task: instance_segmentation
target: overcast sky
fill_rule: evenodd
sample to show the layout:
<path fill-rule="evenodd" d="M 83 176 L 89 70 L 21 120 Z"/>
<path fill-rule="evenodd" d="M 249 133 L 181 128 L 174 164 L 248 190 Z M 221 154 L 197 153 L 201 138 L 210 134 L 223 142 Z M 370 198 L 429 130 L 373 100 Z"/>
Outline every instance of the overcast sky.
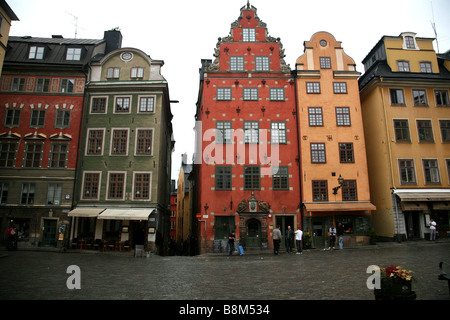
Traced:
<path fill-rule="evenodd" d="M 241 7 L 245 6 L 248 0 L 165 0 L 128 0 L 124 1 L 104 0 L 6 0 L 21 21 L 13 21 L 10 35 L 17 36 L 49 37 L 62 34 L 65 38 L 76 38 L 101 39 L 104 31 L 119 27 L 123 36 L 122 47 L 134 47 L 144 51 L 153 59 L 164 60 L 162 74 L 169 83 L 170 99 L 181 103 L 172 104 L 173 122 L 176 145 L 173 155 L 172 178 L 177 180 L 181 161 L 181 154 L 187 152 L 190 160 L 194 149 L 194 118 L 199 82 L 200 59 L 212 59 L 217 38 L 229 35 L 231 25 L 239 16 Z M 375 1 L 353 0 L 317 0 L 313 1 L 297 0 L 253 0 L 249 3 L 256 7 L 259 18 L 267 24 L 269 35 L 281 38 L 286 54 L 285 62 L 293 69 L 297 58 L 303 54 L 303 42 L 308 41 L 315 32 L 327 31 L 334 35 L 337 41 L 341 41 L 345 52 L 355 60 L 358 72 L 364 72 L 361 62 L 383 35 L 397 36 L 404 31 L 416 32 L 417 36 L 436 38 L 431 24 L 434 14 L 439 50 L 442 53 L 450 49 L 450 0 L 379 0 Z M 438 50 L 436 40 L 434 46 Z"/>

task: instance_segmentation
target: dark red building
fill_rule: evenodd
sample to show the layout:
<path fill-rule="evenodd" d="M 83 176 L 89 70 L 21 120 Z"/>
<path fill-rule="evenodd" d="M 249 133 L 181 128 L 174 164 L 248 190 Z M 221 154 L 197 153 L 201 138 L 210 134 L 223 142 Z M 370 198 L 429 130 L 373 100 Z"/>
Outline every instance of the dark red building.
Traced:
<path fill-rule="evenodd" d="M 276 225 L 281 225 L 283 234 L 288 225 L 294 228 L 301 225 L 299 206 L 300 193 L 299 176 L 299 154 L 297 133 L 295 83 L 289 67 L 284 60 L 284 50 L 279 38 L 270 37 L 265 23 L 259 19 L 256 8 L 248 4 L 241 9 L 239 18 L 231 24 L 230 35 L 219 39 L 214 52 L 215 60 L 203 60 L 200 75 L 200 85 L 196 116 L 197 123 L 196 182 L 197 193 L 195 201 L 197 208 L 200 252 L 226 252 L 229 232 L 235 231 L 238 243 L 248 249 L 255 248 L 265 249 L 272 248 L 272 232 Z"/>

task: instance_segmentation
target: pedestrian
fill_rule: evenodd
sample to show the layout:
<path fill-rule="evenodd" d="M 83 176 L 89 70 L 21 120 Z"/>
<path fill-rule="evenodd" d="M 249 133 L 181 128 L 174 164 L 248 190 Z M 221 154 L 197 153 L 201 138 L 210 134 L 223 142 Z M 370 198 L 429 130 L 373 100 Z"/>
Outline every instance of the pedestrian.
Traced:
<path fill-rule="evenodd" d="M 333 249 L 335 249 L 336 235 L 336 227 L 335 229 L 334 225 L 330 225 L 332 226 L 329 229 L 329 235 L 330 237 L 329 242 L 329 246 L 328 250 Z"/>
<path fill-rule="evenodd" d="M 14 224 L 11 224 L 7 231 L 6 235 L 7 237 L 7 250 L 17 250 L 17 243 L 18 235 L 18 231 Z"/>
<path fill-rule="evenodd" d="M 344 230 L 344 226 L 339 222 L 337 230 L 338 241 L 339 249 L 343 249 L 343 240 Z"/>
<path fill-rule="evenodd" d="M 230 257 L 235 249 L 235 234 L 233 230 L 229 236 L 228 245 L 229 243 L 229 256 L 230 254 Z"/>
<path fill-rule="evenodd" d="M 273 236 L 274 254 L 278 256 L 280 244 L 281 238 L 282 234 L 281 236 L 280 226 L 278 225 L 273 231 Z"/>
<path fill-rule="evenodd" d="M 294 232 L 289 225 L 288 227 L 285 234 L 285 241 L 286 249 L 287 253 L 292 253 L 293 244 L 294 238 Z"/>
<path fill-rule="evenodd" d="M 302 254 L 302 235 L 303 233 L 301 229 L 300 231 L 300 227 L 297 227 L 297 230 L 295 232 L 296 242 L 297 250 L 297 254 Z"/>
<path fill-rule="evenodd" d="M 436 222 L 432 219 L 431 218 L 430 225 L 430 240 L 435 241 L 436 239 Z"/>

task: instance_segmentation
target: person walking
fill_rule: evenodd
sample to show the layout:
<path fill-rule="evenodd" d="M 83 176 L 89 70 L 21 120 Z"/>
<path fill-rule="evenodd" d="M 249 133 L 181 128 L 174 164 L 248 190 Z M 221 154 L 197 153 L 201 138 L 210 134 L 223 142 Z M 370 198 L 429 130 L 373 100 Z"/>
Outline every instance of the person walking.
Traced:
<path fill-rule="evenodd" d="M 294 232 L 291 228 L 291 226 L 288 226 L 285 236 L 286 236 L 285 241 L 286 249 L 287 253 L 292 253 L 293 244 L 294 238 Z"/>
<path fill-rule="evenodd" d="M 277 255 L 278 255 L 280 244 L 281 238 L 282 234 L 281 236 L 280 226 L 278 225 L 273 231 L 273 236 L 274 254 Z"/>
<path fill-rule="evenodd" d="M 430 225 L 430 239 L 431 241 L 435 241 L 436 239 L 436 222 L 432 219 L 431 218 Z"/>
<path fill-rule="evenodd" d="M 228 245 L 229 243 L 229 255 L 230 257 L 233 253 L 235 249 L 235 234 L 233 230 L 229 236 Z"/>
<path fill-rule="evenodd" d="M 339 222 L 337 229 L 338 242 L 339 248 L 339 249 L 343 249 L 343 240 L 344 230 L 344 226 Z"/>
<path fill-rule="evenodd" d="M 300 231 L 300 227 L 297 227 L 297 230 L 295 232 L 296 243 L 297 249 L 297 254 L 302 254 L 302 235 L 303 233 L 301 229 Z"/>

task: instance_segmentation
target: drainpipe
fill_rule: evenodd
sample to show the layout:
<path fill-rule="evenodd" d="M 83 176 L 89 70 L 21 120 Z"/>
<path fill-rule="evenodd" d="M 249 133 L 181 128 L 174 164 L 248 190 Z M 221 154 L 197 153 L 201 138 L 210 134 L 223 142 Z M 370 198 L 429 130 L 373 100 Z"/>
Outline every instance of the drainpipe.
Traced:
<path fill-rule="evenodd" d="M 297 151 L 299 174 L 299 205 L 298 203 L 300 214 L 300 223 L 302 230 L 303 228 L 303 220 L 302 199 L 302 184 L 301 163 L 301 156 L 300 141 L 300 137 L 299 130 L 300 132 L 299 123 L 298 97 L 297 80 L 297 70 L 294 70 L 292 73 L 294 80 L 295 105 L 296 119 L 296 123 L 297 145 Z"/>

